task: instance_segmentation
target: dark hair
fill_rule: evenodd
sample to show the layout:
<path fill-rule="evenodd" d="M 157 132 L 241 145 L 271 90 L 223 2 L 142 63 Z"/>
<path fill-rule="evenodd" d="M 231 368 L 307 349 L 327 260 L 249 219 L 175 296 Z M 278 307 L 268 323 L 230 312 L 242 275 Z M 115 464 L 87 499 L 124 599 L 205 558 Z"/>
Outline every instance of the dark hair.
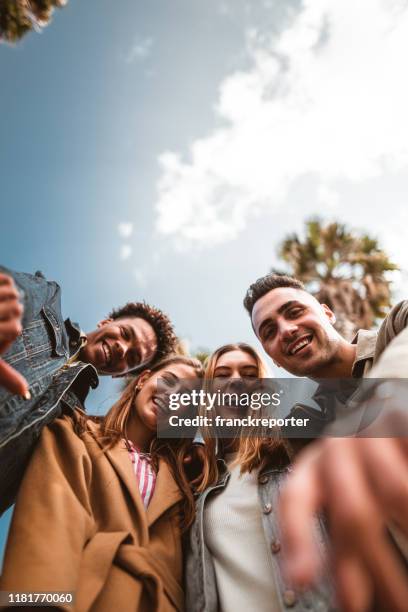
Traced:
<path fill-rule="evenodd" d="M 157 350 L 149 365 L 152 365 L 161 359 L 174 352 L 177 346 L 178 340 L 176 336 L 170 319 L 160 310 L 144 302 L 129 302 L 122 307 L 113 310 L 108 314 L 109 318 L 116 319 L 127 317 L 141 318 L 148 322 L 152 327 L 157 337 Z"/>
<path fill-rule="evenodd" d="M 243 302 L 244 306 L 250 315 L 252 315 L 252 311 L 255 303 L 262 297 L 270 291 L 277 288 L 286 287 L 297 289 L 306 290 L 302 282 L 294 277 L 275 273 L 271 273 L 258 279 L 253 283 L 250 286 L 247 291 Z"/>

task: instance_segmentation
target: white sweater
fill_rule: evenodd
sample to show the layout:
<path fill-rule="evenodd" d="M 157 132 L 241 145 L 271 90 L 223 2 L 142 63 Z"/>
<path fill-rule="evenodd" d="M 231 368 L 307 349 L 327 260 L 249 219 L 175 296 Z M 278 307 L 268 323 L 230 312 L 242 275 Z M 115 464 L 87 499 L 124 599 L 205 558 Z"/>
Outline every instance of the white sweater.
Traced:
<path fill-rule="evenodd" d="M 206 504 L 204 516 L 204 533 L 206 543 L 213 557 L 219 600 L 219 612 L 246 612 L 251 609 L 260 612 L 273 612 L 279 608 L 271 553 L 263 531 L 261 510 L 258 495 L 257 470 L 240 475 L 240 465 L 230 468 L 231 475 L 226 487 L 222 492 L 213 496 Z M 235 456 L 227 455 L 230 464 Z"/>

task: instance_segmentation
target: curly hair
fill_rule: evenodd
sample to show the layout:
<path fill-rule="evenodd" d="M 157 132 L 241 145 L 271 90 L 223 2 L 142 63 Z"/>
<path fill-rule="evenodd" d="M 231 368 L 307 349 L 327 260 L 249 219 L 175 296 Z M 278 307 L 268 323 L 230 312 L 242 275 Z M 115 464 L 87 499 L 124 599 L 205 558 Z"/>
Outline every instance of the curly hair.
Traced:
<path fill-rule="evenodd" d="M 247 291 L 243 303 L 250 316 L 256 302 L 270 291 L 277 288 L 286 287 L 297 289 L 306 290 L 302 282 L 294 277 L 286 275 L 274 273 L 271 273 L 258 279 L 253 283 L 250 286 Z"/>
<path fill-rule="evenodd" d="M 150 363 L 151 366 L 161 359 L 175 352 L 178 343 L 178 339 L 174 331 L 173 326 L 168 316 L 159 309 L 149 305 L 145 302 L 128 302 L 122 307 L 112 310 L 107 317 L 114 319 L 129 317 L 141 318 L 148 322 L 152 327 L 157 337 L 157 350 L 153 358 Z"/>

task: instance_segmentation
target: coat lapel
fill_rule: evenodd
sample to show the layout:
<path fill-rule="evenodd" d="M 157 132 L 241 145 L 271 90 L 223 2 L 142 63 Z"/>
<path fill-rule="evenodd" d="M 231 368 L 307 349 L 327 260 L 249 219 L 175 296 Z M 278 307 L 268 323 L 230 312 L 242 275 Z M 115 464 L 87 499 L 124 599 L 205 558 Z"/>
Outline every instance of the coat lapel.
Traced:
<path fill-rule="evenodd" d="M 166 511 L 182 499 L 182 494 L 174 479 L 171 471 L 167 463 L 162 459 L 159 460 L 159 467 L 154 492 L 146 512 L 138 489 L 138 485 L 129 455 L 128 451 L 123 440 L 112 448 L 104 452 L 121 480 L 125 486 L 140 516 L 147 516 L 148 528 Z M 92 422 L 90 425 L 91 429 L 98 428 Z"/>
<path fill-rule="evenodd" d="M 123 440 L 112 448 L 104 452 L 128 491 L 132 500 L 136 507 L 138 512 L 143 514 L 146 512 L 139 492 L 137 480 L 128 451 Z"/>
<path fill-rule="evenodd" d="M 157 474 L 157 478 L 153 495 L 147 510 L 147 518 L 149 527 L 165 512 L 182 499 L 182 494 L 174 479 L 168 464 L 162 459 L 159 460 L 159 469 Z"/>
<path fill-rule="evenodd" d="M 127 490 L 138 514 L 144 517 L 145 513 L 145 509 L 138 489 L 138 484 L 131 460 L 127 449 L 123 440 L 122 440 L 110 449 L 103 451 L 113 467 L 115 471 Z M 95 431 L 98 427 L 91 423 L 89 427 Z M 101 444 L 97 443 L 103 448 Z"/>

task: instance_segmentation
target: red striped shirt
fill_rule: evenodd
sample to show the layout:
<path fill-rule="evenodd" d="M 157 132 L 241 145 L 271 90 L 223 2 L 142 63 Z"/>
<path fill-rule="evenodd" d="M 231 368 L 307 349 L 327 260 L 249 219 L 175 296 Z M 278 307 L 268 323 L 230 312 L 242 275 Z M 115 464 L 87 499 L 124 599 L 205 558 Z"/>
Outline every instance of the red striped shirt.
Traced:
<path fill-rule="evenodd" d="M 156 473 L 151 463 L 150 454 L 142 453 L 128 440 L 129 451 L 134 471 L 138 484 L 140 494 L 145 508 L 147 508 L 153 495 L 156 481 Z"/>

